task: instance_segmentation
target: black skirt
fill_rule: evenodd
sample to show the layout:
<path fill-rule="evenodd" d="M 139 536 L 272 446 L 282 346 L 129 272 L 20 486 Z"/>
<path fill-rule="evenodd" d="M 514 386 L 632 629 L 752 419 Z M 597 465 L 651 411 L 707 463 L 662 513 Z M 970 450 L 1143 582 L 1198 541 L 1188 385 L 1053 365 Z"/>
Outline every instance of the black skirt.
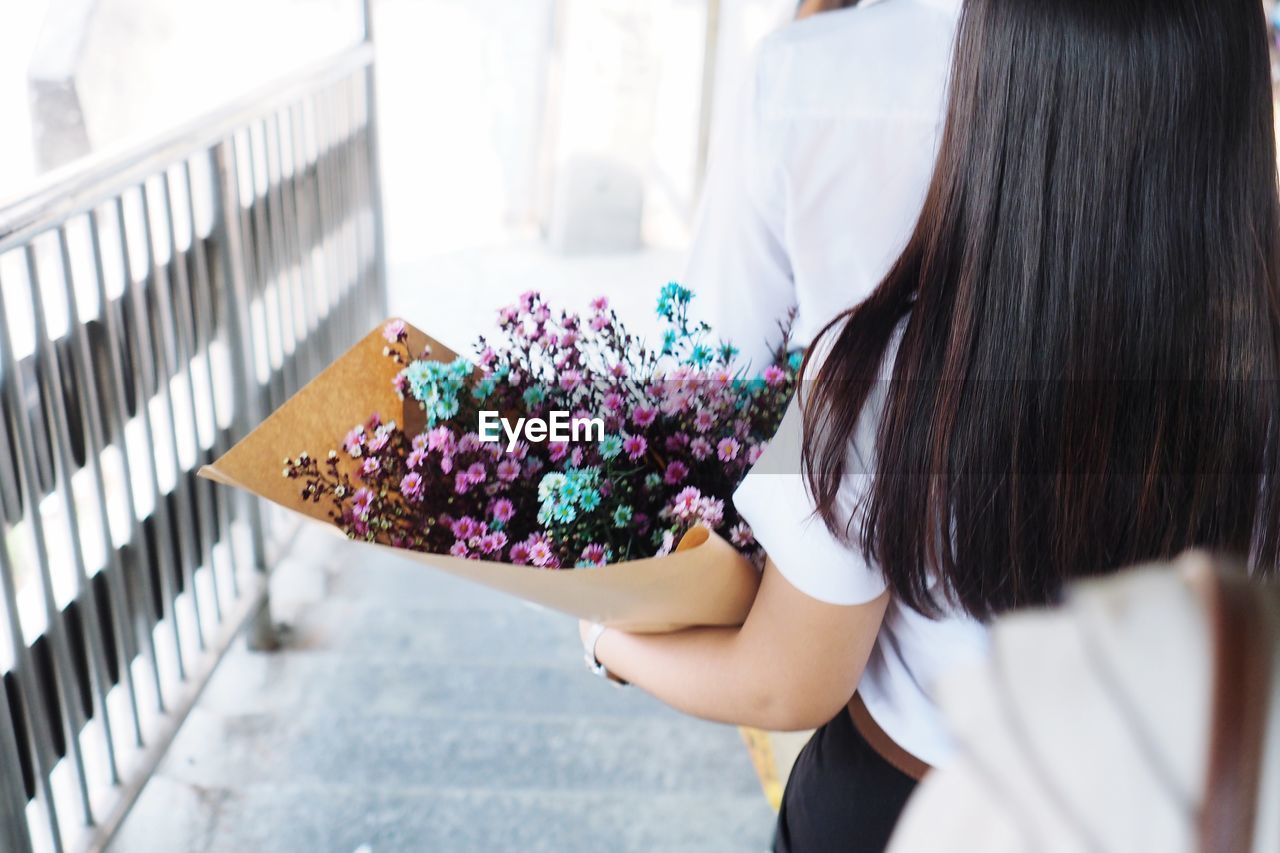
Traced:
<path fill-rule="evenodd" d="M 817 731 L 800 754 L 788 780 L 780 810 L 775 841 L 775 853 L 880 853 L 885 849 L 902 810 L 917 783 L 880 756 L 858 732 L 847 709 Z"/>

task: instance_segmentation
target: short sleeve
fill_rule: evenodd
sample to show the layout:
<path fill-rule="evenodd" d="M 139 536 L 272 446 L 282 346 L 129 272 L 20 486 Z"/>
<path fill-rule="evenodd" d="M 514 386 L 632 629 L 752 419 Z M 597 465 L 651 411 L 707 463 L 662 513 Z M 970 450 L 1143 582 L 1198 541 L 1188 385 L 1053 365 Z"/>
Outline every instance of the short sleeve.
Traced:
<path fill-rule="evenodd" d="M 802 472 L 801 461 L 803 426 L 800 402 L 792 401 L 775 437 L 734 495 L 735 505 L 776 567 L 792 585 L 810 597 L 834 605 L 859 605 L 876 599 L 888 588 L 881 572 L 864 559 L 859 549 L 836 538 L 815 513 L 815 505 Z M 852 519 L 870 486 L 876 415 L 868 406 L 861 417 L 839 500 L 841 511 Z"/>
<path fill-rule="evenodd" d="M 715 336 L 740 348 L 741 358 L 757 372 L 767 366 L 782 335 L 780 327 L 797 301 L 791 266 L 785 243 L 785 177 L 771 127 L 762 121 L 758 95 L 761 63 L 757 55 L 750 80 L 710 152 L 707 175 L 683 283 L 698 295 L 698 316 L 711 324 Z"/>

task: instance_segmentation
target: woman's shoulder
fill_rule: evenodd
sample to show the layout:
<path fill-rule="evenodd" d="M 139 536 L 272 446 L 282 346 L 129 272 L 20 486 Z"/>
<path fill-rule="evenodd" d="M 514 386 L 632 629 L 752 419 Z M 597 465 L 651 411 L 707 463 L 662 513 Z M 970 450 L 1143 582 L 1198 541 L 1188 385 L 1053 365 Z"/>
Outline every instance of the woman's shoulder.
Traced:
<path fill-rule="evenodd" d="M 946 0 L 885 0 L 877 3 L 817 15 L 791 23 L 764 39 L 758 53 L 756 86 L 762 114 L 767 118 L 831 117 L 864 114 L 917 114 L 936 122 L 950 64 L 950 54 L 957 18 L 945 11 Z"/>

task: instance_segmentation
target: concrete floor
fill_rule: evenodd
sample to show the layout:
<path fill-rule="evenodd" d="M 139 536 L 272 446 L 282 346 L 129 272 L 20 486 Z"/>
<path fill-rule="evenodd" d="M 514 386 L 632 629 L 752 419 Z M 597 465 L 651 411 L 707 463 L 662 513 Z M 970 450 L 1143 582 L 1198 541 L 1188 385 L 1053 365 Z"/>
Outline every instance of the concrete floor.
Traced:
<path fill-rule="evenodd" d="M 573 621 L 391 557 L 369 560 L 363 551 L 305 528 L 296 552 L 279 566 L 272 584 L 276 614 L 293 627 L 285 650 L 272 654 L 252 653 L 238 643 L 229 653 L 110 848 L 117 853 L 202 851 L 339 853 L 395 851 L 762 851 L 769 845 L 773 819 L 736 730 L 681 717 L 638 691 L 613 689 L 584 672 Z"/>

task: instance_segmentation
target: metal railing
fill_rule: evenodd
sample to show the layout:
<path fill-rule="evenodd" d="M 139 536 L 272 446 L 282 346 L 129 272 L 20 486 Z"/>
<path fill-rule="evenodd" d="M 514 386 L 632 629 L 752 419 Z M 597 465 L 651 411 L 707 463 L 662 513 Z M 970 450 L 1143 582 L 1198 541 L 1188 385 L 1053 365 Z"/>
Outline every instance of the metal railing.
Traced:
<path fill-rule="evenodd" d="M 385 295 L 371 39 L 367 26 L 364 40 L 348 51 L 141 148 L 93 158 L 52 176 L 35 193 L 0 211 L 0 785 L 0 850 L 13 851 L 95 848 L 105 843 L 153 769 L 226 644 L 249 621 L 258 644 L 271 642 L 264 573 L 282 525 L 255 501 L 218 489 L 195 475 L 372 325 L 384 311 Z"/>

